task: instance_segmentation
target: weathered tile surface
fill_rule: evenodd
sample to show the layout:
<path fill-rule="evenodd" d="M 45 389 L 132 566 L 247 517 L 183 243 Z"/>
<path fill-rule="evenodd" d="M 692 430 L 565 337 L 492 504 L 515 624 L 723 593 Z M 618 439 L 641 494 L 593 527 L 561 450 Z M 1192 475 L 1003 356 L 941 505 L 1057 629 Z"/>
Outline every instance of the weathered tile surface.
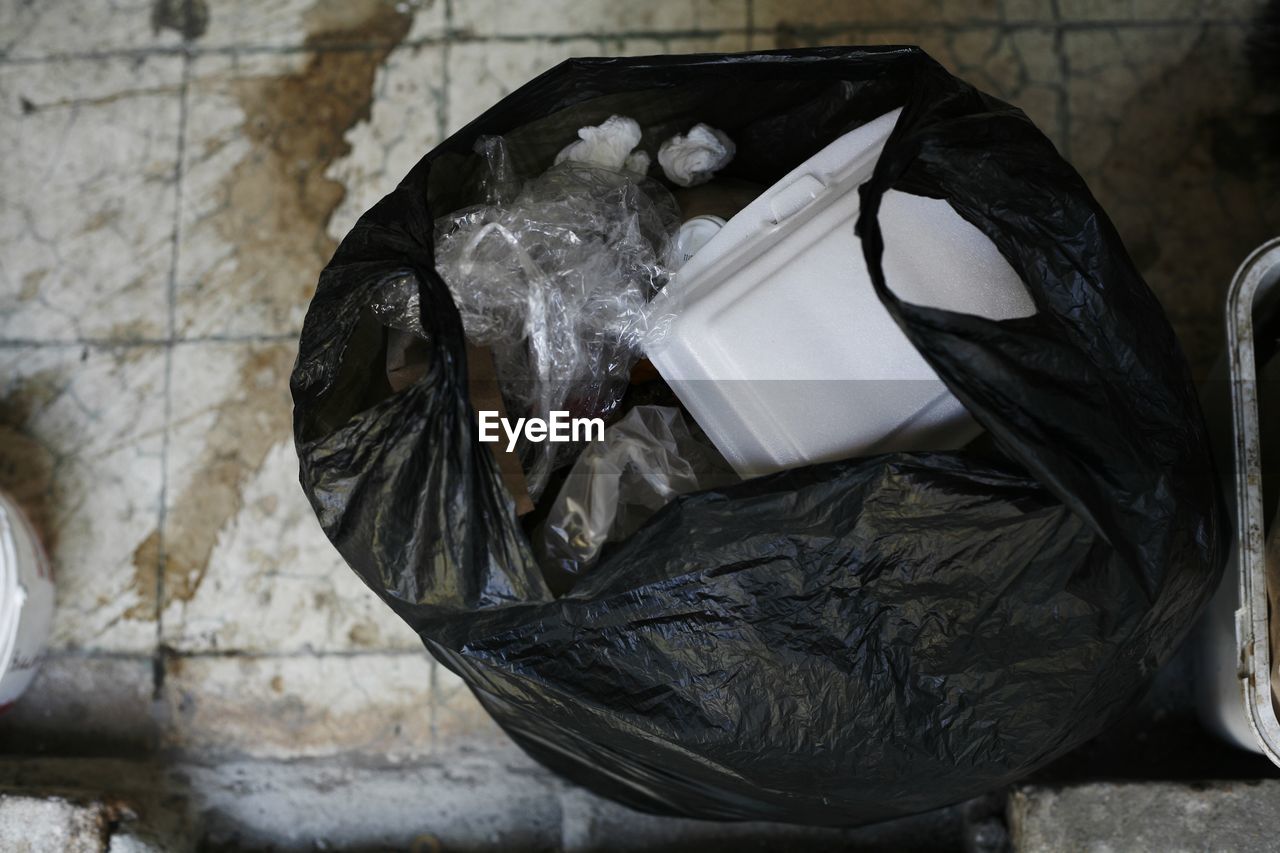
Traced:
<path fill-rule="evenodd" d="M 376 73 L 395 42 L 405 37 L 412 19 L 378 3 L 376 15 L 359 26 L 388 35 L 386 44 L 370 48 L 202 57 L 195 61 L 190 89 L 177 284 L 176 321 L 178 336 L 287 334 L 297 332 L 318 275 L 337 245 L 327 232 L 328 219 L 343 202 L 347 188 L 327 175 L 329 167 L 352 151 L 345 134 L 370 116 Z"/>
<path fill-rule="evenodd" d="M 174 348 L 168 485 L 163 544 L 165 554 L 163 636 L 167 645 L 181 651 L 281 653 L 367 649 L 420 649 L 417 636 L 355 576 L 323 534 L 298 482 L 298 464 L 291 433 L 291 404 L 286 383 L 297 351 L 291 343 L 192 343 Z"/>
<path fill-rule="evenodd" d="M 1252 23 L 1258 13 L 1265 7 L 1267 0 L 1201 0 L 1201 6 L 1200 13 L 1202 18 L 1212 21 L 1227 21 L 1241 23 Z M 1147 0 L 1149 4 L 1156 0 Z"/>
<path fill-rule="evenodd" d="M 783 28 L 767 35 L 758 35 L 752 46 L 756 48 L 827 45 L 918 45 L 953 73 L 982 90 L 1022 108 L 1050 138 L 1060 145 L 1063 140 L 1063 77 L 1054 44 L 1055 32 L 1049 27 L 1022 27 L 1014 29 L 980 26 L 946 29 L 933 27 L 858 29 L 839 29 L 821 33 Z"/>
<path fill-rule="evenodd" d="M 645 0 L 641 2 L 599 2 L 595 0 L 462 0 L 454 4 L 453 25 L 462 33 L 473 36 L 511 36 L 714 31 L 747 28 L 747 0 Z"/>
<path fill-rule="evenodd" d="M 919 27 L 948 28 L 965 25 L 1049 23 L 1053 20 L 1052 0 L 863 0 L 855 3 L 844 0 L 811 0 L 802 4 L 786 0 L 753 0 L 751 11 L 754 27 L 761 30 L 778 29 L 803 32 L 856 27 Z"/>
<path fill-rule="evenodd" d="M 51 545 L 60 584 L 53 658 L 0 734 L 0 747 L 54 752 L 171 749 L 203 764 L 156 785 L 191 795 L 213 836 L 229 844 L 305 844 L 538 846 L 573 850 L 675 843 L 721 850 L 775 835 L 640 818 L 567 786 L 536 766 L 504 736 L 460 679 L 425 656 L 417 637 L 366 589 L 328 544 L 298 486 L 287 389 L 295 342 L 318 273 L 352 223 L 438 142 L 534 76 L 570 56 L 706 52 L 822 44 L 919 44 L 956 74 L 1024 109 L 1081 169 L 1166 307 L 1197 366 L 1220 348 L 1219 302 L 1231 272 L 1251 247 L 1280 229 L 1277 163 L 1260 132 L 1266 100 L 1247 80 L 1240 45 L 1258 0 L 812 0 L 639 0 L 627 4 L 585 0 L 114 0 L 106 4 L 0 2 L 0 186 L 0 483 L 31 509 Z M 777 839 L 876 846 L 872 837 L 798 832 Z M 217 766 L 231 755 L 263 759 Z M 81 346 L 81 340 L 146 344 Z"/>
<path fill-rule="evenodd" d="M 550 774 L 532 767 L 517 754 L 503 760 L 488 756 L 458 755 L 446 761 L 427 761 L 382 768 L 313 762 L 239 762 L 216 768 L 196 769 L 192 775 L 199 800 L 208 815 L 206 830 L 211 840 L 223 842 L 227 849 L 268 844 L 277 849 L 361 849 L 423 851 L 483 850 L 524 851 L 560 849 L 560 785 Z M 306 817 L 300 820 L 281 819 L 286 816 L 299 816 L 298 803 L 305 803 Z"/>
<path fill-rule="evenodd" d="M 925 21 L 937 21 L 942 9 L 942 0 L 869 0 L 869 2 L 851 3 L 840 0 L 814 0 L 804 3 L 795 3 L 790 0 L 754 0 L 752 8 L 753 26 L 760 30 L 775 28 L 786 30 L 820 30 L 825 28 L 861 26 L 870 23 L 889 25 L 902 25 Z"/>
<path fill-rule="evenodd" d="M 177 47 L 182 39 L 178 17 L 171 14 L 157 14 L 157 8 L 168 5 L 162 0 L 113 0 L 109 3 L 86 3 L 75 0 L 43 0 L 36 2 L 9 1 L 0 4 L 0 59 L 23 59 Z"/>
<path fill-rule="evenodd" d="M 577 38 L 566 40 L 542 39 L 499 44 L 488 42 L 464 42 L 451 47 L 448 58 L 449 70 L 447 93 L 447 132 L 451 133 L 464 126 L 519 86 L 568 58 L 601 55 L 602 47 L 598 40 Z"/>
<path fill-rule="evenodd" d="M 1010 24 L 1031 22 L 1042 23 L 1053 19 L 1053 0 L 940 0 L 936 19 L 951 25 L 962 24 L 989 24 L 993 23 Z M 913 22 L 920 23 L 930 20 L 934 15 L 916 17 Z"/>
<path fill-rule="evenodd" d="M 414 19 L 407 37 L 411 39 L 438 38 L 444 32 L 446 0 L 297 0 L 213 0 L 207 6 L 207 25 L 192 45 L 197 49 L 250 47 L 353 46 L 371 46 L 399 42 L 395 29 L 380 25 L 390 12 Z"/>
<path fill-rule="evenodd" d="M 1065 33 L 1064 46 L 1069 70 L 1070 156 L 1116 225 L 1134 261 L 1165 306 L 1195 367 L 1207 370 L 1221 346 L 1220 319 L 1226 288 L 1235 269 L 1252 248 L 1280 231 L 1280 198 L 1267 189 L 1280 180 L 1280 157 L 1264 153 L 1279 150 L 1265 135 L 1265 97 L 1252 86 L 1242 62 L 1242 31 L 1233 27 L 1143 29 L 1116 28 Z"/>
<path fill-rule="evenodd" d="M 78 654 L 55 654 L 43 662 L 36 677 L 21 701 L 5 712 L 0 725 L 0 751 L 9 754 L 99 755 L 103 754 L 146 753 L 157 745 L 162 724 L 154 699 L 153 659 L 141 656 L 101 656 Z"/>
<path fill-rule="evenodd" d="M 1167 24 L 1171 22 L 1196 22 L 1203 19 L 1218 20 L 1247 20 L 1259 3 L 1255 0 L 1060 0 L 1061 17 L 1066 23 L 1083 22 L 1103 22 L 1124 23 L 1143 22 L 1155 24 Z"/>
<path fill-rule="evenodd" d="M 597 54 L 605 56 L 639 56 L 669 54 L 709 53 L 732 53 L 750 49 L 750 36 L 745 32 L 727 32 L 713 35 L 637 37 L 629 36 L 601 38 Z"/>
<path fill-rule="evenodd" d="M 50 340 L 163 338 L 167 333 L 167 290 L 171 267 L 180 102 L 181 59 L 161 56 L 135 60 L 121 58 L 0 66 L 0 187 L 0 338 Z"/>
<path fill-rule="evenodd" d="M 341 240 L 360 215 L 393 189 L 423 155 L 441 141 L 444 120 L 445 50 L 438 45 L 406 45 L 394 49 L 378 69 L 373 86 L 373 100 L 370 115 L 353 126 L 345 135 L 348 154 L 332 162 L 325 175 L 345 188 L 345 195 L 328 219 L 327 232 L 333 240 Z"/>
<path fill-rule="evenodd" d="M 435 668 L 433 690 L 433 715 L 432 722 L 435 741 L 443 749 L 446 745 L 467 744 L 479 747 L 500 747 L 510 743 L 507 737 L 484 709 L 461 678 L 442 665 L 437 664 Z"/>
<path fill-rule="evenodd" d="M 168 746 L 210 760 L 236 755 L 281 758 L 317 757 L 351 753 L 400 760 L 429 755 L 433 748 L 430 701 L 432 661 L 424 653 L 270 657 L 197 657 L 168 659 L 163 689 L 170 722 L 164 739 Z"/>
<path fill-rule="evenodd" d="M 11 493 L 29 510 L 51 556 L 58 591 L 51 648 L 141 652 L 153 651 L 156 642 L 155 599 L 159 556 L 146 537 L 159 521 L 163 433 L 164 349 L 150 346 L 96 347 L 57 346 L 34 348 L 0 348 L 0 487 Z"/>

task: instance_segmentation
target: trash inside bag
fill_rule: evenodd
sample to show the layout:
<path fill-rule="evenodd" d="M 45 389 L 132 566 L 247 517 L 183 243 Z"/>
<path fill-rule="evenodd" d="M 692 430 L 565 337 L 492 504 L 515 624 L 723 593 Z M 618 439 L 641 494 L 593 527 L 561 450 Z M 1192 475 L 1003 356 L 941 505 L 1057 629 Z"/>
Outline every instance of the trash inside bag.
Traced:
<path fill-rule="evenodd" d="M 1186 364 L 1168 322 L 1085 183 L 1021 111 L 963 84 L 917 48 L 830 48 L 756 54 L 568 61 L 521 87 L 424 157 L 394 191 L 360 219 L 323 272 L 305 321 L 292 386 L 302 484 L 327 535 L 364 582 L 418 632 L 435 658 L 462 678 L 501 726 L 533 757 L 582 786 L 636 808 L 669 815 L 849 826 L 926 810 L 1008 784 L 1096 734 L 1142 694 L 1154 670 L 1172 654 L 1217 581 L 1228 540 L 1202 419 Z M 765 188 L 839 136 L 899 106 L 903 110 L 862 193 L 857 234 L 876 294 L 917 349 L 988 434 L 995 450 L 899 453 L 817 464 L 677 497 L 603 555 L 563 596 L 553 596 L 477 426 L 468 398 L 464 321 L 437 269 L 433 220 L 486 200 L 491 171 L 473 146 L 485 134 L 506 139 L 511 173 L 526 181 L 545 172 L 581 129 L 624 114 L 640 124 L 644 151 L 700 122 L 722 130 L 738 148 L 721 175 Z M 885 283 L 879 203 L 890 188 L 942 200 L 991 239 L 1026 285 L 1037 310 L 1030 316 L 999 320 L 902 302 Z M 385 378 L 388 329 L 371 310 L 385 289 L 410 279 L 417 285 L 425 370 L 396 393 Z"/>
<path fill-rule="evenodd" d="M 562 149 L 554 159 L 557 164 L 568 161 L 615 170 L 624 170 L 644 175 L 648 170 L 652 162 L 648 153 L 637 148 L 642 137 L 642 132 L 637 122 L 625 116 L 612 116 L 599 126 L 581 128 L 578 132 L 579 139 Z"/>
<path fill-rule="evenodd" d="M 688 188 L 706 183 L 732 160 L 736 147 L 730 138 L 722 132 L 705 124 L 700 123 L 691 128 L 687 134 L 677 134 L 666 141 L 659 148 L 658 161 L 666 178 L 678 186 Z"/>
<path fill-rule="evenodd" d="M 726 485 L 739 480 L 729 465 L 708 442 L 697 440 L 689 429 L 679 408 L 640 404 L 628 412 L 621 420 L 604 430 L 603 440 L 588 445 L 576 460 L 549 511 L 541 536 L 542 565 L 572 575 L 580 574 L 594 564 L 606 542 L 623 540 L 678 495 Z"/>
<path fill-rule="evenodd" d="M 677 208 L 669 191 L 640 175 L 566 160 L 524 183 L 506 173 L 508 158 L 501 140 L 486 137 L 477 144 L 489 170 L 487 202 L 444 215 L 436 223 L 436 268 L 450 290 L 469 342 L 492 348 L 503 397 L 519 413 L 544 418 L 560 409 L 584 418 L 612 414 L 625 391 L 631 367 L 640 356 L 645 340 L 662 321 L 646 309 L 649 301 L 665 281 L 668 244 L 679 225 Z M 553 468 L 581 447 L 523 442 L 517 450 L 527 463 L 529 493 L 536 499 Z M 630 150 L 620 152 L 619 165 Z"/>

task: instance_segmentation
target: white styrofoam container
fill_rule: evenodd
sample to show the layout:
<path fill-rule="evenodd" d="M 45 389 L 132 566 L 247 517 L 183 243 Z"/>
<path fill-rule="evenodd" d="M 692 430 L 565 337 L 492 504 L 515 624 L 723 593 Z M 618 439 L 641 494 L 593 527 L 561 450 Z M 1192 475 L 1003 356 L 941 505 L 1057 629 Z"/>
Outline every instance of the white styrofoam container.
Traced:
<path fill-rule="evenodd" d="M 869 177 L 901 110 L 894 110 L 841 137 L 787 175 L 738 214 L 680 268 L 654 302 L 655 312 L 675 314 L 667 334 L 647 352 L 655 366 L 736 471 L 748 477 L 805 464 L 895 450 L 956 448 L 981 431 L 902 332 L 876 296 L 854 228 L 859 209 L 858 187 Z M 1036 309 L 1024 285 L 990 240 L 943 201 L 892 191 L 883 196 L 879 217 L 885 244 L 883 262 L 887 285 L 904 301 L 998 319 L 1031 316 Z"/>
<path fill-rule="evenodd" d="M 1268 583 L 1280 582 L 1280 565 L 1267 566 L 1263 489 L 1278 486 L 1263 483 L 1261 464 L 1262 435 L 1259 422 L 1258 366 L 1255 361 L 1254 311 L 1268 293 L 1280 286 L 1280 239 L 1275 239 L 1258 248 L 1240 267 L 1227 294 L 1226 318 L 1230 421 L 1218 430 L 1230 432 L 1232 460 L 1226 491 L 1236 531 L 1222 582 L 1198 628 L 1197 703 L 1203 720 L 1223 738 L 1236 745 L 1264 755 L 1280 766 L 1280 724 L 1275 701 L 1270 616 L 1267 591 Z M 1218 407 L 1206 400 L 1206 413 L 1212 428 Z"/>
<path fill-rule="evenodd" d="M 41 661 L 51 626 L 54 606 L 54 585 L 49 564 L 34 531 L 23 514 L 12 500 L 0 492 L 0 712 L 15 701 L 31 682 Z"/>

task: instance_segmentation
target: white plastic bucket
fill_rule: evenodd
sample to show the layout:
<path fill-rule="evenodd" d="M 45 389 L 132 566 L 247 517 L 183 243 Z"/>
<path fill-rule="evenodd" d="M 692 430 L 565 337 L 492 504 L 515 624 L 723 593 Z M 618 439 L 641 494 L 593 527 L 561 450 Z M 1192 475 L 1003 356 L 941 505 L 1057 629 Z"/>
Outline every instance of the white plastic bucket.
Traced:
<path fill-rule="evenodd" d="M 1226 305 L 1228 399 L 1219 387 L 1210 386 L 1204 406 L 1211 430 L 1220 438 L 1227 435 L 1229 447 L 1218 449 L 1236 532 L 1221 584 L 1198 629 L 1197 701 L 1202 720 L 1231 744 L 1265 755 L 1280 766 L 1280 703 L 1273 685 L 1278 672 L 1272 658 L 1276 617 L 1268 604 L 1268 583 L 1276 582 L 1276 565 L 1268 566 L 1263 490 L 1275 485 L 1263 482 L 1259 365 L 1255 362 L 1255 311 L 1280 284 L 1280 241 L 1277 237 L 1257 249 L 1243 263 L 1229 288 Z"/>
<path fill-rule="evenodd" d="M 25 690 L 33 679 L 43 657 L 52 622 L 55 591 L 50 565 L 32 526 L 15 503 L 0 492 L 0 713 L 7 709 Z"/>

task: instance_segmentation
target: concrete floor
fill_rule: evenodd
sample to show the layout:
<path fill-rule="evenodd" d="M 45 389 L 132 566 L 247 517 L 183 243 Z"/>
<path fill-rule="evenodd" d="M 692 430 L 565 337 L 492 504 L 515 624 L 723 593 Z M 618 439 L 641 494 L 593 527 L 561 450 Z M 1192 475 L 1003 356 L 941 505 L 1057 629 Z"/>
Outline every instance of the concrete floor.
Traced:
<path fill-rule="evenodd" d="M 789 840 L 863 849 L 889 836 L 656 822 L 603 803 L 555 780 L 513 748 L 450 673 L 426 658 L 415 635 L 367 592 L 325 540 L 297 485 L 287 384 L 300 325 L 319 270 L 357 216 L 390 189 L 423 153 L 513 88 L 567 56 L 749 50 L 812 44 L 915 43 L 974 84 L 1023 107 L 1078 168 L 1109 212 L 1177 328 L 1193 366 L 1203 372 L 1221 346 L 1220 303 L 1231 273 L 1251 248 L 1280 231 L 1277 146 L 1259 135 L 1268 96 L 1251 86 L 1241 52 L 1252 0 L 808 0 L 423 0 L 393 4 L 367 0 L 113 0 L 107 3 L 0 1 L 0 486 L 20 497 L 44 532 L 55 563 L 60 595 L 49 660 L 29 694 L 0 724 L 0 748 L 10 755 L 0 781 L 57 787 L 76 777 L 141 792 L 201 832 L 234 844 L 404 846 L 421 837 L 469 848 L 506 845 L 587 849 L 620 837 L 666 844 Z M 954 848 L 987 811 L 979 802 L 898 828 L 915 844 Z"/>

